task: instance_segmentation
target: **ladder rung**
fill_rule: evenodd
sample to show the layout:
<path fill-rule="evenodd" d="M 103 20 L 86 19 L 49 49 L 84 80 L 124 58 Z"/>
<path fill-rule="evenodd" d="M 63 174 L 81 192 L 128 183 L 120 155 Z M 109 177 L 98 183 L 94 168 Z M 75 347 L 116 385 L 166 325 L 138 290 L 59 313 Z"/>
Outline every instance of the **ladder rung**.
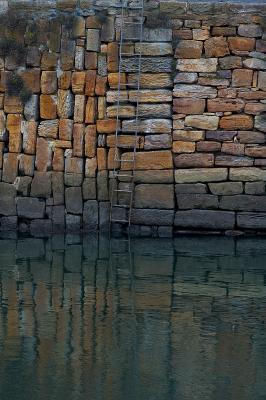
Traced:
<path fill-rule="evenodd" d="M 113 206 L 113 207 L 120 208 L 124 208 L 128 209 L 131 207 L 128 205 L 122 205 L 116 204 L 114 205 Z"/>
<path fill-rule="evenodd" d="M 114 189 L 115 192 L 119 192 L 132 193 L 132 190 L 126 189 Z"/>

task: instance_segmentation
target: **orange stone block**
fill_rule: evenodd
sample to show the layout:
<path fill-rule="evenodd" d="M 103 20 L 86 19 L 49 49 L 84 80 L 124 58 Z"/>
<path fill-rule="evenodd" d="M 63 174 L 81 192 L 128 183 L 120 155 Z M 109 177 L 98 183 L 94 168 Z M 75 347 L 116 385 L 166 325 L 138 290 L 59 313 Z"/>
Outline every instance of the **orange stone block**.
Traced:
<path fill-rule="evenodd" d="M 34 121 L 28 121 L 23 123 L 22 127 L 23 139 L 23 149 L 24 153 L 29 154 L 35 154 L 36 148 L 37 127 L 37 123 Z"/>
<path fill-rule="evenodd" d="M 42 71 L 41 80 L 41 92 L 44 94 L 51 94 L 56 93 L 57 89 L 57 75 L 55 71 Z M 59 81 L 62 77 L 62 74 L 61 77 L 60 76 Z"/>
<path fill-rule="evenodd" d="M 22 78 L 24 82 L 25 87 L 34 93 L 39 93 L 40 91 L 40 69 L 25 69 L 27 70 L 23 71 L 20 73 Z"/>
<path fill-rule="evenodd" d="M 195 150 L 195 143 L 193 142 L 175 141 L 174 140 L 172 149 L 173 153 L 193 153 Z"/>
<path fill-rule="evenodd" d="M 70 141 L 72 140 L 73 124 L 73 120 L 67 119 L 60 119 L 59 122 L 59 139 L 64 140 Z"/>
<path fill-rule="evenodd" d="M 113 43 L 108 43 L 107 54 L 107 64 L 108 72 L 117 72 L 118 70 L 119 57 L 118 56 L 118 43 L 112 42 Z"/>
<path fill-rule="evenodd" d="M 21 152 L 22 144 L 22 136 L 20 132 L 18 133 L 9 133 L 9 139 L 8 148 L 10 153 L 19 153 Z"/>
<path fill-rule="evenodd" d="M 254 124 L 253 117 L 248 115 L 238 114 L 239 115 L 234 115 L 222 117 L 220 120 L 220 128 L 226 130 L 252 130 Z"/>
<path fill-rule="evenodd" d="M 76 157 L 81 157 L 83 156 L 84 140 L 84 125 L 82 124 L 74 124 L 73 133 L 73 156 Z"/>
<path fill-rule="evenodd" d="M 105 119 L 106 117 L 106 98 L 104 97 L 98 97 L 98 119 Z"/>
<path fill-rule="evenodd" d="M 11 133 L 15 133 L 17 134 L 21 132 L 21 130 L 22 116 L 19 114 L 8 114 L 7 116 L 6 127 L 10 134 Z"/>
<path fill-rule="evenodd" d="M 254 50 L 255 46 L 255 39 L 253 38 L 233 37 L 229 37 L 228 40 L 229 47 L 231 51 L 237 54 L 240 52 L 248 52 Z"/>
<path fill-rule="evenodd" d="M 57 115 L 57 100 L 56 96 L 52 95 L 41 95 L 40 98 L 40 117 L 43 119 L 56 119 Z"/>
<path fill-rule="evenodd" d="M 110 87 L 111 88 L 113 89 L 118 87 L 119 79 L 119 73 L 115 72 L 113 72 L 108 74 L 108 83 Z M 120 83 L 125 84 L 126 82 L 126 73 L 121 73 L 120 76 Z"/>
<path fill-rule="evenodd" d="M 85 95 L 90 96 L 94 96 L 95 92 L 96 78 L 96 71 L 92 70 L 91 70 L 86 73 L 85 94 Z"/>
<path fill-rule="evenodd" d="M 55 148 L 54 151 L 52 164 L 54 172 L 55 171 L 64 171 L 64 150 L 61 148 Z"/>
<path fill-rule="evenodd" d="M 10 96 L 6 94 L 4 100 L 4 111 L 7 113 L 14 113 L 12 114 L 18 113 L 22 113 L 23 111 L 23 105 L 20 98 L 16 96 Z"/>
<path fill-rule="evenodd" d="M 172 169 L 173 167 L 173 163 L 172 152 L 167 150 L 163 150 L 161 151 L 137 152 L 135 158 L 135 166 L 136 170 L 151 170 Z M 126 170 L 131 170 L 133 163 L 125 161 L 121 163 L 121 169 Z M 122 160 L 133 160 L 133 152 L 127 152 L 122 154 Z"/>
<path fill-rule="evenodd" d="M 97 141 L 96 126 L 94 125 L 90 125 L 86 127 L 85 132 L 85 156 L 91 158 L 96 156 L 96 147 Z"/>
<path fill-rule="evenodd" d="M 95 123 L 96 115 L 96 111 L 97 99 L 94 97 L 88 97 L 85 113 L 85 123 L 90 124 L 91 124 Z"/>
<path fill-rule="evenodd" d="M 235 87 L 250 87 L 252 86 L 253 78 L 253 71 L 249 69 L 236 69 L 233 71 L 232 78 L 232 86 Z"/>
<path fill-rule="evenodd" d="M 63 71 L 58 79 L 58 83 L 59 89 L 68 90 L 70 88 L 71 80 L 71 71 Z"/>
<path fill-rule="evenodd" d="M 113 170 L 115 167 L 116 169 L 120 168 L 120 162 L 115 160 L 116 159 L 121 159 L 121 151 L 120 149 L 110 148 L 108 152 L 108 170 Z"/>
<path fill-rule="evenodd" d="M 107 152 L 106 148 L 97 148 L 97 164 L 98 170 L 106 170 L 107 168 Z"/>
<path fill-rule="evenodd" d="M 97 120 L 97 132 L 99 133 L 103 133 L 107 134 L 111 133 L 115 133 L 117 128 L 117 120 L 115 119 L 106 119 L 104 120 Z M 120 124 L 118 128 L 120 129 Z"/>
<path fill-rule="evenodd" d="M 89 70 L 95 70 L 97 69 L 98 61 L 98 53 L 96 52 L 90 52 L 86 51 L 85 54 L 85 68 Z"/>
<path fill-rule="evenodd" d="M 41 172 L 45 172 L 50 169 L 52 162 L 52 150 L 48 140 L 47 140 L 43 138 L 39 138 L 37 139 L 36 152 L 36 158 L 35 165 L 37 170 Z"/>
<path fill-rule="evenodd" d="M 106 92 L 107 77 L 103 77 L 98 75 L 96 79 L 95 94 L 98 96 L 105 96 Z"/>
<path fill-rule="evenodd" d="M 72 77 L 72 89 L 73 93 L 77 94 L 81 94 L 84 93 L 85 82 L 86 78 L 86 73 L 84 72 L 73 72 Z"/>

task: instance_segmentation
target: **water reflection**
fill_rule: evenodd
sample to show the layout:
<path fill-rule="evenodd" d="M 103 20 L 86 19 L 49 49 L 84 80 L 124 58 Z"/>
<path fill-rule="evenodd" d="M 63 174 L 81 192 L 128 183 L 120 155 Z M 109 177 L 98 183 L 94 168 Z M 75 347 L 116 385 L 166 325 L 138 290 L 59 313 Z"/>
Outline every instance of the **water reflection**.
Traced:
<path fill-rule="evenodd" d="M 110 246 L 106 237 L 58 237 L 45 240 L 28 238 L 0 240 L 0 400 L 67 400 L 123 400 L 177 400 L 265 400 L 266 348 L 265 334 L 266 294 L 266 241 L 262 239 L 199 238 L 153 239 L 132 239 L 129 253 L 128 242 L 113 238 Z"/>

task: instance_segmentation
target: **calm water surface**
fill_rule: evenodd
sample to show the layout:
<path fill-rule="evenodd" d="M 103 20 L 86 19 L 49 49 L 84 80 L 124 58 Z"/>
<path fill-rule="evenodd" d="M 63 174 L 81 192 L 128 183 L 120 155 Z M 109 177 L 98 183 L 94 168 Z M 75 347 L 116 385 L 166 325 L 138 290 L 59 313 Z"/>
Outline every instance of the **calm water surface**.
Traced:
<path fill-rule="evenodd" d="M 129 252 L 128 243 L 113 239 L 110 246 L 107 238 L 54 237 L 50 239 L 16 239 L 0 240 L 0 400 L 205 400 L 266 400 L 266 239 L 235 239 L 214 237 L 163 239 L 132 239 Z"/>

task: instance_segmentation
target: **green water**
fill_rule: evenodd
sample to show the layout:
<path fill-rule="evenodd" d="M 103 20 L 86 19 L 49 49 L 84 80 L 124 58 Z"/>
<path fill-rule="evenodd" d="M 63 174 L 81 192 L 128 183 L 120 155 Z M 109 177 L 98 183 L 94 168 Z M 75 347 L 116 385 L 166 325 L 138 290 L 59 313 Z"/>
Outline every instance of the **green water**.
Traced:
<path fill-rule="evenodd" d="M 0 400 L 200 400 L 266 400 L 266 239 L 240 239 L 205 237 L 166 239 L 132 239 L 130 243 L 113 239 L 110 246 L 107 237 L 84 238 L 70 236 L 47 239 L 0 239 Z"/>

